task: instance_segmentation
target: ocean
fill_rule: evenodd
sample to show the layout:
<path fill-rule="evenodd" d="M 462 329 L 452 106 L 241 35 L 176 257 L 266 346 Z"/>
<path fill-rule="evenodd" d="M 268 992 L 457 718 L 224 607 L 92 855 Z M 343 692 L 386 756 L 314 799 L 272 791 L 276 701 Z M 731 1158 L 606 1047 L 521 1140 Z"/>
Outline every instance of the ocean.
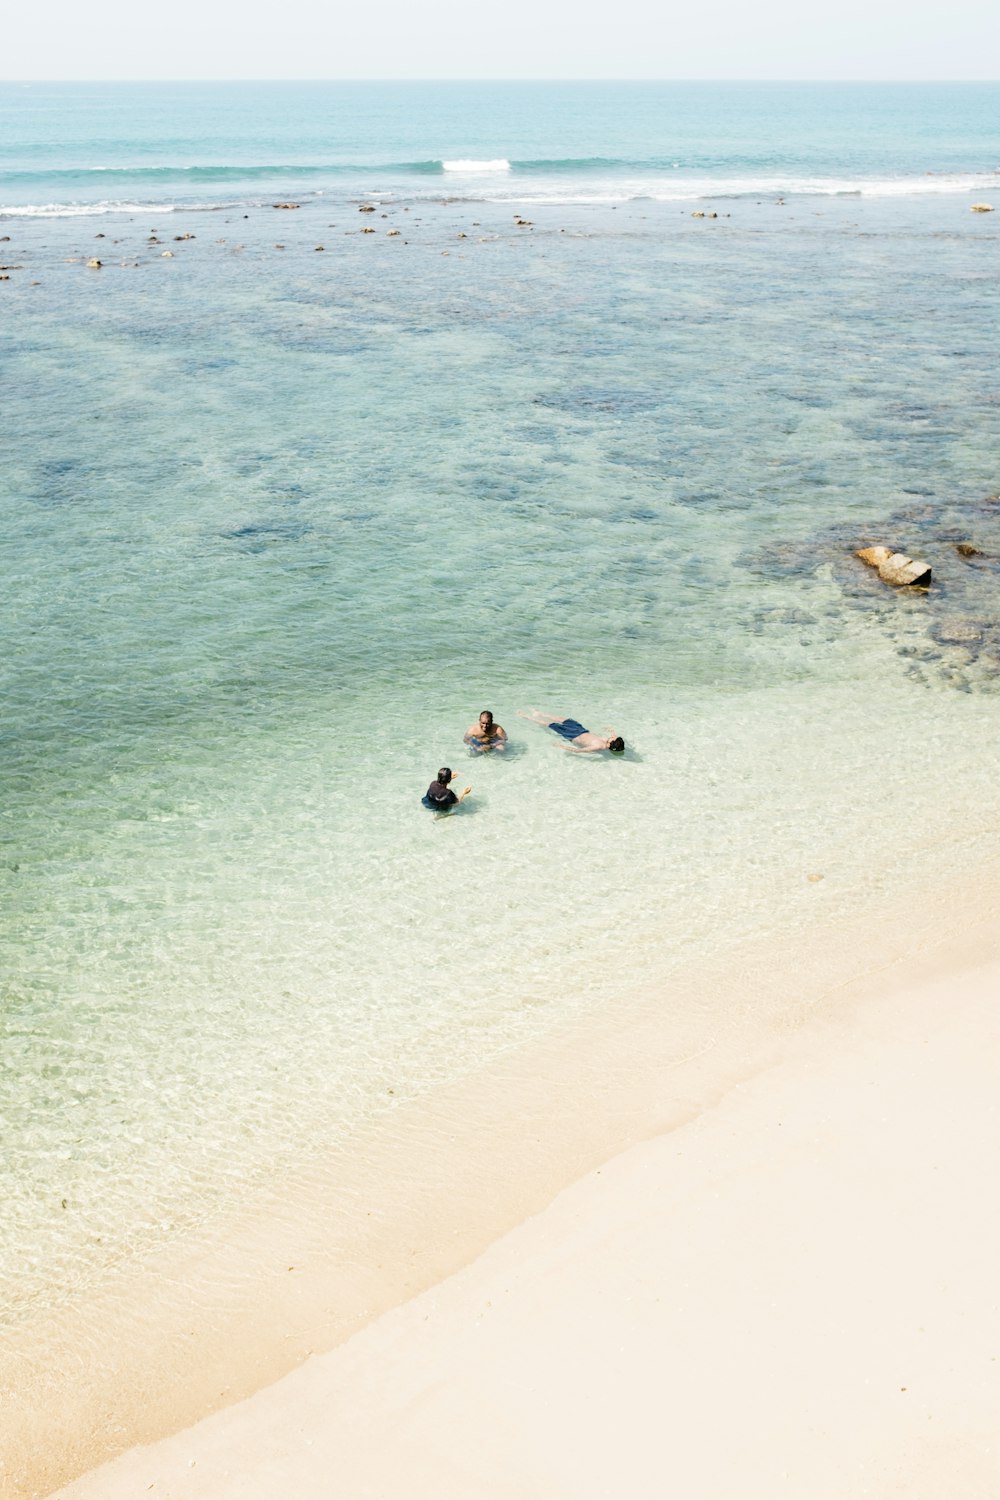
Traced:
<path fill-rule="evenodd" d="M 595 1014 L 626 1017 L 631 996 L 659 993 L 665 1036 L 727 1029 L 724 990 L 694 1019 L 673 1000 L 675 980 L 751 941 L 793 946 L 813 929 L 956 879 L 994 857 L 1000 821 L 995 743 L 1000 719 L 1000 556 L 997 219 L 970 206 L 1000 201 L 1000 85 L 330 84 L 0 85 L 0 288 L 4 431 L 0 852 L 2 1319 L 12 1336 L 114 1284 L 123 1267 L 170 1247 L 303 1162 L 333 1155 L 362 1127 Z M 625 736 L 622 760 L 571 756 L 516 711 L 537 706 Z M 888 590 L 852 554 L 880 541 L 932 562 L 931 591 Z M 436 821 L 418 802 L 442 763 L 474 787 L 459 815 Z M 461 736 L 485 706 L 508 728 L 507 756 L 470 759 Z"/>

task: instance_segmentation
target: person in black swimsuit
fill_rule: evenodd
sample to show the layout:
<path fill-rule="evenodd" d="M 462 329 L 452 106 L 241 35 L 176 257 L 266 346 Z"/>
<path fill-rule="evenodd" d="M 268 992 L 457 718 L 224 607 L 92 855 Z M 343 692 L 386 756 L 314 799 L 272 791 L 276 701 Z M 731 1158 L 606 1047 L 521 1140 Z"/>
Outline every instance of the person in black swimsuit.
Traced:
<path fill-rule="evenodd" d="M 471 786 L 467 786 L 460 794 L 456 794 L 449 785 L 453 778 L 453 773 L 449 767 L 443 767 L 438 771 L 436 780 L 431 784 L 421 800 L 423 806 L 438 813 L 446 813 L 456 807 L 471 791 Z"/>

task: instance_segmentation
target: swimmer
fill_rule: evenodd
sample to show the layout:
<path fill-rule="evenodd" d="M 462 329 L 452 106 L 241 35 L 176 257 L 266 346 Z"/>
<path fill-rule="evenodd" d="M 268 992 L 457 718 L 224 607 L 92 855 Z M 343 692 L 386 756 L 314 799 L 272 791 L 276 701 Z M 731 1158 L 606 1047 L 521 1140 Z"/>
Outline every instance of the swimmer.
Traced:
<path fill-rule="evenodd" d="M 449 767 L 442 767 L 437 774 L 437 779 L 431 784 L 421 800 L 423 806 L 438 813 L 449 812 L 468 796 L 471 791 L 471 786 L 467 786 L 460 794 L 456 794 L 449 785 L 453 778 L 453 773 Z"/>
<path fill-rule="evenodd" d="M 575 719 L 564 718 L 537 710 L 518 711 L 518 716 L 550 729 L 566 741 L 565 749 L 573 753 L 591 754 L 606 751 L 616 754 L 623 754 L 625 747 L 624 741 L 613 729 L 609 729 L 610 737 L 605 738 L 591 732 Z"/>
<path fill-rule="evenodd" d="M 503 727 L 495 723 L 492 712 L 484 709 L 479 715 L 478 724 L 471 726 L 464 735 L 464 741 L 474 753 L 483 753 L 494 750 L 502 752 L 506 749 L 507 735 Z"/>

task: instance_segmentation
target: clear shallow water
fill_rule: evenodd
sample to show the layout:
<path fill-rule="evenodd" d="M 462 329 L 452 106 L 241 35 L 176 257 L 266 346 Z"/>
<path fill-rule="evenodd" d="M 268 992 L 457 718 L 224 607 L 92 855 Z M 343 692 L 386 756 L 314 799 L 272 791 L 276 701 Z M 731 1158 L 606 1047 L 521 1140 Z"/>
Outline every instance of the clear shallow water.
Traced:
<path fill-rule="evenodd" d="M 252 202 L 206 214 L 162 193 L 157 212 L 8 217 L 3 334 L 6 454 L 0 478 L 8 562 L 0 673 L 4 695 L 2 816 L 4 1235 L 0 1251 L 12 1315 L 80 1292 L 121 1255 L 174 1234 L 262 1174 L 342 1141 L 352 1125 L 578 1013 L 662 981 L 669 1026 L 669 975 L 746 936 L 793 935 L 812 920 L 963 869 L 995 842 L 1000 603 L 997 444 L 995 215 L 971 216 L 962 190 L 853 199 L 719 200 L 712 222 L 668 202 L 628 202 L 627 167 L 613 171 L 622 206 L 592 203 L 589 181 L 517 226 L 511 204 L 397 186 L 361 217 L 355 189 L 284 212 Z M 226 159 L 258 150 L 226 93 L 199 95 L 182 123 L 167 89 L 118 98 L 117 138 L 162 145 L 168 121 Z M 400 106 L 378 133 L 379 93 L 362 97 L 374 160 L 423 134 L 457 153 L 498 152 L 488 98 L 463 137 L 448 132 L 453 97 L 418 121 Z M 571 758 L 514 712 L 534 703 L 622 730 L 633 749 L 622 765 Z M 855 544 L 881 538 L 931 556 L 939 582 L 929 596 L 891 596 L 849 558 Z M 416 800 L 440 763 L 451 761 L 476 787 L 462 816 L 435 823 Z M 464 762 L 461 731 L 487 703 L 513 735 L 509 761 Z M 579 122 L 555 90 L 518 129 L 561 153 Z M 78 162 L 106 139 L 71 91 L 58 97 L 62 133 L 77 108 Z M 855 171 L 832 156 L 824 105 L 806 175 Z M 643 94 L 614 128 L 653 150 Z M 48 172 L 59 141 L 17 115 Z M 900 815 L 922 829 L 921 847 L 885 835 Z M 968 134 L 982 89 L 948 105 Z M 711 127 L 722 141 L 742 97 L 736 87 Z M 899 173 L 902 138 L 865 172 Z M 850 138 L 877 140 L 878 110 Z M 960 539 L 988 555 L 960 560 Z"/>

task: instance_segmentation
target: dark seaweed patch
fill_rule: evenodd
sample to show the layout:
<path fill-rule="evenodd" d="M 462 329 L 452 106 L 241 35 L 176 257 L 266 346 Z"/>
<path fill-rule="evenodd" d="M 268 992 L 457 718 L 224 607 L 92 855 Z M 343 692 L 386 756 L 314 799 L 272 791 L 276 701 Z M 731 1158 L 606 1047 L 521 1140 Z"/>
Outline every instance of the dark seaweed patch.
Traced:
<path fill-rule="evenodd" d="M 637 415 L 657 410 L 665 404 L 664 398 L 654 393 L 631 389 L 615 389 L 603 387 L 577 387 L 565 391 L 542 394 L 534 398 L 535 405 L 572 414 L 598 412 L 619 415 Z"/>
<path fill-rule="evenodd" d="M 251 523 L 221 532 L 220 536 L 225 540 L 251 544 L 251 550 L 259 550 L 265 543 L 277 541 L 298 541 L 312 533 L 313 529 L 309 524 L 290 521 L 270 521 L 272 522 Z"/>

